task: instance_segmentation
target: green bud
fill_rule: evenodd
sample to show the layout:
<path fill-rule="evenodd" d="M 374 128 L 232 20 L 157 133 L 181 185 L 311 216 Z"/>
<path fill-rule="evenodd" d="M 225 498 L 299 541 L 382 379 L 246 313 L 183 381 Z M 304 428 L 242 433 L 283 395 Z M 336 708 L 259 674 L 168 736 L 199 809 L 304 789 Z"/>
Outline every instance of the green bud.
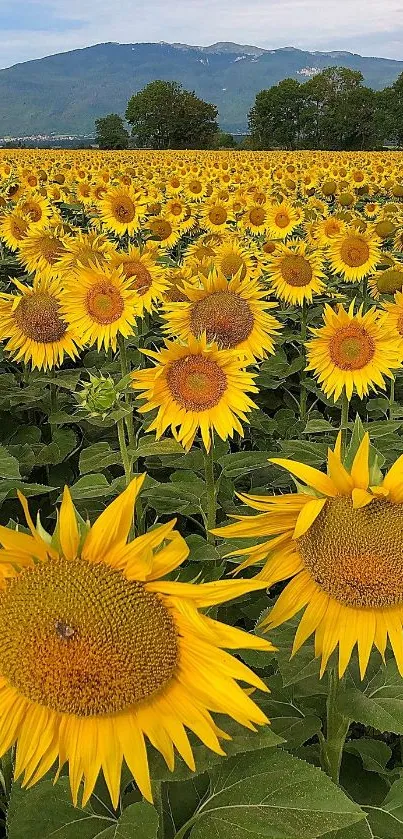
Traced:
<path fill-rule="evenodd" d="M 81 409 L 85 410 L 91 417 L 101 417 L 105 418 L 110 411 L 118 406 L 118 395 L 116 391 L 114 380 L 109 376 L 92 376 L 90 373 L 90 381 L 83 384 L 82 390 L 76 397 Z"/>

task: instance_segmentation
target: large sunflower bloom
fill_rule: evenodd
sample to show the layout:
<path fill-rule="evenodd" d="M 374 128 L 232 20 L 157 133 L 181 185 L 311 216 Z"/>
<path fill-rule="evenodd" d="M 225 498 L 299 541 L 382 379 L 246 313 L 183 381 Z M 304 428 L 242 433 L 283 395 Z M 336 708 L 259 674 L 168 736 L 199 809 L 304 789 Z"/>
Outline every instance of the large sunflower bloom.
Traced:
<path fill-rule="evenodd" d="M 86 267 L 78 268 L 75 273 L 66 276 L 64 283 L 63 316 L 66 320 L 80 335 L 83 342 L 92 345 L 96 343 L 99 351 L 102 346 L 116 350 L 118 334 L 127 337 L 132 333 L 135 322 L 137 301 L 135 293 L 130 289 L 130 280 L 124 277 L 122 270 L 113 268 L 107 264 L 101 265 L 94 263 Z"/>
<path fill-rule="evenodd" d="M 155 360 L 155 367 L 134 372 L 132 385 L 135 390 L 142 391 L 140 398 L 147 401 L 138 409 L 142 414 L 158 408 L 158 414 L 147 430 L 155 430 L 158 440 L 169 426 L 175 437 L 186 449 L 190 449 L 199 427 L 206 450 L 210 450 L 212 430 L 216 431 L 223 440 L 233 436 L 235 430 L 243 437 L 241 420 L 247 422 L 247 414 L 255 405 L 246 392 L 258 392 L 253 383 L 254 375 L 246 372 L 237 352 L 229 350 L 220 350 L 215 343 L 208 347 L 205 334 L 199 339 L 190 336 L 187 344 L 165 341 L 165 347 L 158 352 L 148 350 L 143 352 Z"/>
<path fill-rule="evenodd" d="M 10 212 L 4 214 L 1 219 L 0 224 L 0 239 L 2 239 L 10 249 L 14 251 L 20 248 L 22 242 L 28 234 L 30 230 L 30 222 L 26 215 L 17 207 Z"/>
<path fill-rule="evenodd" d="M 267 497 L 241 495 L 241 500 L 262 514 L 250 517 L 238 517 L 237 523 L 214 531 L 218 536 L 267 539 L 258 545 L 235 552 L 248 556 L 241 568 L 261 562 L 265 563 L 258 577 L 266 580 L 268 588 L 281 580 L 290 580 L 263 624 L 273 629 L 304 609 L 294 641 L 293 654 L 315 632 L 316 655 L 322 658 L 322 673 L 334 649 L 339 645 L 339 673 L 342 677 L 357 643 L 361 675 L 364 676 L 373 644 L 384 655 L 388 636 L 399 670 L 403 676 L 403 457 L 398 459 L 378 485 L 371 485 L 369 462 L 369 437 L 365 435 L 349 471 L 343 464 L 341 458 L 340 434 L 334 452 L 329 450 L 327 475 L 309 466 L 290 460 L 276 459 L 272 460 L 308 486 L 301 493 Z"/>
<path fill-rule="evenodd" d="M 66 237 L 62 227 L 55 225 L 50 225 L 42 227 L 30 229 L 27 235 L 23 239 L 20 244 L 18 257 L 20 261 L 30 273 L 39 272 L 46 278 L 56 278 L 61 276 L 62 272 L 60 265 L 62 258 L 65 253 L 65 245 Z"/>
<path fill-rule="evenodd" d="M 279 322 L 267 312 L 276 305 L 264 300 L 266 293 L 255 280 L 241 280 L 239 273 L 229 281 L 214 268 L 207 277 L 200 275 L 199 279 L 200 285 L 193 284 L 185 284 L 184 293 L 188 299 L 186 302 L 175 302 L 165 306 L 164 318 L 167 322 L 167 329 L 171 335 L 186 341 L 190 334 L 197 338 L 205 333 L 208 341 L 215 341 L 220 348 L 236 350 L 249 359 L 262 358 L 268 353 L 274 353 L 273 337 L 280 328 Z"/>
<path fill-rule="evenodd" d="M 306 345 L 308 365 L 306 369 L 313 372 L 326 395 L 333 396 L 336 402 L 344 389 L 349 400 L 355 390 L 361 398 L 376 387 L 386 388 L 384 376 L 394 379 L 392 370 L 400 367 L 402 360 L 401 348 L 393 331 L 387 328 L 387 315 L 372 308 L 363 315 L 361 306 L 354 316 L 354 300 L 347 312 L 340 303 L 336 312 L 327 304 L 324 310 L 324 326 L 310 331 L 315 335 Z"/>
<path fill-rule="evenodd" d="M 174 767 L 174 746 L 192 770 L 196 767 L 185 727 L 191 729 L 211 750 L 224 755 L 218 738 L 227 736 L 216 726 L 210 711 L 227 714 L 246 727 L 263 724 L 268 721 L 236 680 L 267 691 L 265 684 L 244 665 L 223 650 L 243 647 L 270 650 L 272 645 L 203 615 L 199 610 L 262 587 L 261 581 L 216 582 L 199 585 L 163 581 L 159 578 L 175 570 L 187 556 L 189 549 L 170 521 L 126 544 L 132 521 L 134 503 L 145 476 L 140 476 L 104 511 L 92 527 L 79 528 L 70 493 L 65 489 L 54 540 L 45 542 L 32 523 L 25 499 L 21 498 L 32 535 L 1 527 L 0 646 L 0 754 L 4 754 L 13 744 L 17 744 L 15 773 L 27 786 L 36 783 L 59 760 L 59 770 L 67 761 L 73 799 L 76 804 L 80 786 L 84 781 L 83 804 L 87 802 L 102 770 L 115 808 L 119 799 L 121 767 L 124 759 L 144 797 L 152 799 L 145 737 L 162 753 L 171 771 Z"/>
<path fill-rule="evenodd" d="M 287 202 L 273 205 L 267 208 L 267 229 L 269 236 L 275 239 L 285 239 L 291 233 L 292 233 L 301 221 L 302 215 L 300 209 Z"/>
<path fill-rule="evenodd" d="M 257 263 L 250 248 L 235 238 L 231 237 L 215 248 L 215 252 L 211 261 L 228 280 L 232 279 L 235 275 L 239 274 L 241 279 L 252 278 L 256 278 L 258 271 Z"/>
<path fill-rule="evenodd" d="M 77 347 L 81 346 L 79 335 L 63 318 L 61 304 L 62 295 L 57 280 L 34 283 L 33 287 L 24 285 L 18 281 L 13 280 L 20 294 L 8 294 L 4 293 L 0 295 L 0 340 L 5 342 L 5 348 L 16 360 L 31 364 L 33 368 L 50 369 L 61 365 L 66 354 L 73 359 L 78 355 Z"/>
<path fill-rule="evenodd" d="M 402 290 L 403 284 L 403 265 L 397 262 L 387 269 L 376 271 L 374 275 L 368 279 L 368 287 L 373 298 L 378 299 L 383 295 L 393 295 L 397 292 Z"/>
<path fill-rule="evenodd" d="M 293 240 L 286 244 L 277 243 L 275 251 L 267 259 L 265 266 L 269 276 L 269 281 L 273 292 L 277 298 L 291 304 L 301 304 L 305 301 L 311 302 L 314 294 L 320 294 L 325 290 L 323 266 L 323 256 L 320 250 L 313 251 L 302 241 Z"/>
<path fill-rule="evenodd" d="M 98 207 L 99 216 L 106 229 L 114 233 L 119 237 L 127 233 L 131 235 L 137 231 L 140 227 L 140 219 L 145 210 L 146 198 L 135 193 L 130 187 L 118 186 L 109 189 L 99 202 Z"/>
<path fill-rule="evenodd" d="M 383 308 L 387 311 L 387 316 L 385 322 L 385 328 L 392 333 L 399 342 L 403 342 L 403 292 L 399 291 L 394 296 L 394 301 L 384 303 Z"/>
<path fill-rule="evenodd" d="M 352 282 L 356 282 L 373 273 L 381 257 L 379 246 L 370 235 L 362 233 L 352 227 L 339 236 L 335 236 L 329 245 L 328 256 L 333 273 L 340 274 L 347 281 Z"/>

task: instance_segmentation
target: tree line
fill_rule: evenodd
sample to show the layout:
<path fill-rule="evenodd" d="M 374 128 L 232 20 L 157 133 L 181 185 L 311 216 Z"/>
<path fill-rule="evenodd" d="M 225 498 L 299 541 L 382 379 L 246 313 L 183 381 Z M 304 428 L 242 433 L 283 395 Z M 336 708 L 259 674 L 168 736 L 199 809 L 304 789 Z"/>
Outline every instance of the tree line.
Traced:
<path fill-rule="evenodd" d="M 287 149 L 364 150 L 380 148 L 386 144 L 403 146 L 403 72 L 393 85 L 377 92 L 363 84 L 364 78 L 361 72 L 341 67 L 330 67 L 302 83 L 290 78 L 258 93 L 248 116 L 249 132 L 244 147 L 255 149 L 283 148 Z M 131 143 L 137 147 L 161 149 L 232 148 L 237 146 L 232 135 L 219 130 L 217 107 L 201 99 L 178 83 L 156 80 L 129 99 L 125 116 L 131 131 L 126 128 L 122 117 L 112 113 L 96 121 L 97 143 L 102 149 L 127 149 Z"/>

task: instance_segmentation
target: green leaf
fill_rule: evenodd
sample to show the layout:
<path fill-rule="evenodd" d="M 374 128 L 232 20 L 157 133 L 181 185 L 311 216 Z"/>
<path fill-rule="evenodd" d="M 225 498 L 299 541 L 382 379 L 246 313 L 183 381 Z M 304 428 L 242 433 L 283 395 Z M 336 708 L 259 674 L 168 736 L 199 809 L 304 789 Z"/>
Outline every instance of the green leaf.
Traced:
<path fill-rule="evenodd" d="M 142 839 L 157 839 L 158 815 L 153 806 L 145 802 L 134 803 L 126 809 L 118 820 L 112 816 L 96 814 L 88 804 L 85 808 L 73 806 L 68 778 L 62 776 L 55 786 L 51 780 L 42 780 L 31 789 L 24 790 L 16 783 L 12 788 L 7 819 L 7 839 L 73 839 L 126 839 L 132 839 L 136 836 Z"/>
<path fill-rule="evenodd" d="M 21 478 L 19 467 L 18 460 L 8 452 L 7 448 L 3 446 L 0 446 L 0 478 L 9 479 L 17 479 Z"/>
<path fill-rule="evenodd" d="M 360 739 L 349 741 L 345 747 L 345 751 L 353 754 L 357 754 L 361 757 L 364 770 L 380 773 L 384 773 L 386 771 L 386 765 L 389 761 L 392 755 L 392 749 L 382 740 L 378 740 L 370 738 L 358 738 Z"/>
<path fill-rule="evenodd" d="M 79 470 L 82 475 L 108 468 L 110 465 L 121 465 L 121 456 L 119 451 L 112 449 L 108 442 L 98 442 L 88 447 L 81 452 L 79 462 Z"/>
<path fill-rule="evenodd" d="M 269 452 L 262 451 L 258 452 L 236 452 L 224 456 L 218 461 L 222 467 L 224 474 L 227 476 L 237 477 L 251 471 L 270 467 L 269 458 L 275 456 L 274 452 Z M 274 467 L 271 467 L 274 475 L 275 473 Z"/>
<path fill-rule="evenodd" d="M 335 433 L 336 430 L 332 424 L 326 420 L 322 419 L 312 419 L 307 422 L 305 429 L 303 433 L 306 434 L 316 434 L 320 433 L 331 432 Z"/>
<path fill-rule="evenodd" d="M 186 539 L 190 552 L 188 559 L 192 562 L 212 562 L 222 562 L 220 555 L 215 547 L 207 542 L 201 535 L 192 535 L 186 538 Z"/>
<path fill-rule="evenodd" d="M 185 451 L 181 445 L 173 439 L 166 439 L 157 441 L 150 435 L 146 435 L 140 439 L 138 446 L 135 450 L 131 450 L 130 454 L 136 459 L 140 457 L 156 456 L 160 457 L 170 455 L 180 454 L 184 455 Z"/>
<path fill-rule="evenodd" d="M 371 827 L 373 839 L 402 839 L 403 831 L 403 779 L 399 779 L 393 784 L 384 801 L 381 807 L 367 807 L 368 814 L 367 818 Z"/>
<path fill-rule="evenodd" d="M 336 832 L 333 831 L 325 835 L 325 839 L 376 839 L 369 826 L 368 822 L 365 820 Z"/>
<path fill-rule="evenodd" d="M 268 839 L 313 839 L 324 836 L 332 830 L 340 829 L 358 822 L 365 817 L 363 811 L 353 802 L 321 771 L 280 750 L 265 750 L 233 758 L 211 771 L 212 793 L 199 809 L 195 825 L 191 832 L 191 839 L 249 839 L 253 837 Z"/>
<path fill-rule="evenodd" d="M 308 442 L 303 440 L 282 440 L 280 443 L 282 450 L 281 456 L 295 460 L 311 466 L 319 467 L 325 463 L 327 455 L 327 446 L 323 443 Z"/>
<path fill-rule="evenodd" d="M 382 665 L 376 675 L 362 688 L 359 682 L 353 687 L 348 686 L 339 693 L 339 710 L 354 721 L 383 732 L 393 732 L 397 734 L 403 734 L 403 680 L 398 671 L 395 663 L 392 659 L 386 666 Z"/>
<path fill-rule="evenodd" d="M 73 501 L 89 498 L 94 498 L 112 495 L 115 494 L 114 487 L 109 484 L 105 476 L 101 473 L 95 473 L 90 475 L 86 475 L 81 478 L 70 488 Z"/>

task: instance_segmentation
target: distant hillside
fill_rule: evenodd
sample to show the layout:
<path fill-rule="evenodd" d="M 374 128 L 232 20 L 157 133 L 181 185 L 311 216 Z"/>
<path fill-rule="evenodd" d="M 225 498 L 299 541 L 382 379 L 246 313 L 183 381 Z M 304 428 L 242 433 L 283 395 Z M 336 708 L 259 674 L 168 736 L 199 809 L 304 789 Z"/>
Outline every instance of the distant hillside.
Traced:
<path fill-rule="evenodd" d="M 113 111 L 124 113 L 128 97 L 153 79 L 176 80 L 219 108 L 220 124 L 226 130 L 243 133 L 247 125 L 247 114 L 258 91 L 290 76 L 303 81 L 328 66 L 339 65 L 361 71 L 368 86 L 377 89 L 390 85 L 403 70 L 403 61 L 365 57 L 345 52 L 308 52 L 290 47 L 274 50 L 229 43 L 219 43 L 206 47 L 189 46 L 180 44 L 152 43 L 127 44 L 105 43 L 24 63 L 0 71 L 0 135 L 24 136 L 41 133 L 66 133 L 85 134 L 92 131 L 96 117 Z"/>

